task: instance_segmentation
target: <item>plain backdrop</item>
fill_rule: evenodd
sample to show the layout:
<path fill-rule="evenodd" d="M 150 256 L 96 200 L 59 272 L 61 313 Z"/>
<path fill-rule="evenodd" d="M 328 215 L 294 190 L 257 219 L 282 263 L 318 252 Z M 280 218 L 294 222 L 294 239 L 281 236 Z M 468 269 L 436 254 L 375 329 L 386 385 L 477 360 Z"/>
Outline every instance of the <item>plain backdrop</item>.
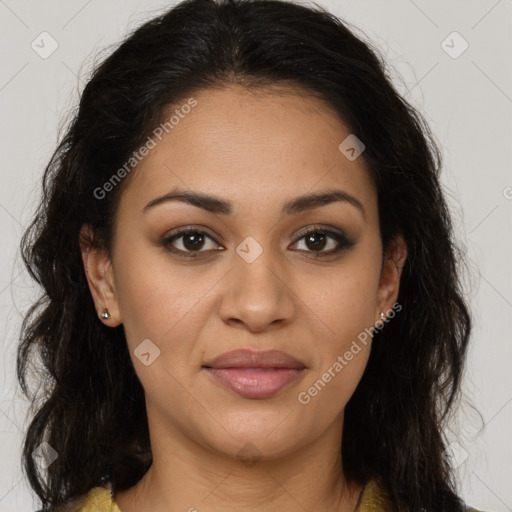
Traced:
<path fill-rule="evenodd" d="M 512 381 L 511 377 L 512 261 L 512 0 L 453 1 L 439 0 L 365 0 L 361 1 L 321 0 L 316 2 L 356 27 L 356 34 L 371 41 L 385 57 L 397 89 L 425 115 L 443 151 L 443 184 L 452 210 L 459 245 L 466 250 L 471 270 L 466 286 L 475 322 L 464 385 L 464 400 L 459 413 L 448 433 L 451 457 L 456 461 L 462 497 L 471 505 L 489 512 L 512 511 L 511 469 Z M 44 1 L 0 0 L 0 122 L 2 151 L 0 165 L 0 320 L 2 328 L 0 364 L 0 511 L 18 512 L 35 510 L 38 504 L 21 472 L 20 446 L 27 424 L 27 405 L 15 382 L 15 355 L 22 316 L 38 292 L 22 265 L 19 254 L 19 240 L 32 215 L 39 194 L 41 174 L 57 142 L 64 116 L 75 106 L 97 53 L 120 40 L 127 32 L 177 2 L 158 0 L 79 0 Z"/>

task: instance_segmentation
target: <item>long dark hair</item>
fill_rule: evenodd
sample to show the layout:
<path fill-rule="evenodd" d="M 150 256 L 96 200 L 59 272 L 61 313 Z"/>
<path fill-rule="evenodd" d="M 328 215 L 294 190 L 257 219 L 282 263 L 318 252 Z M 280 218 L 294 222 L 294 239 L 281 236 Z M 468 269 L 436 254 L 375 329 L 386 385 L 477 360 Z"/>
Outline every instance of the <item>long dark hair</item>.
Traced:
<path fill-rule="evenodd" d="M 152 462 L 143 390 L 130 360 L 122 325 L 112 329 L 100 323 L 89 291 L 80 254 L 79 231 L 85 222 L 95 230 L 90 245 L 111 251 L 112 226 L 119 198 L 132 173 L 100 200 L 97 192 L 160 124 L 168 107 L 200 90 L 238 83 L 255 90 L 275 84 L 289 85 L 326 102 L 365 145 L 364 155 L 377 187 L 380 230 L 384 251 L 396 235 L 403 235 L 409 249 L 397 300 L 403 309 L 375 335 L 369 361 L 357 389 L 347 405 L 341 451 L 346 478 L 361 484 L 375 477 L 389 494 L 394 511 L 461 512 L 463 508 L 445 452 L 444 426 L 458 398 L 472 322 L 460 280 L 464 253 L 455 243 L 450 216 L 439 181 L 441 154 L 424 118 L 395 91 L 378 51 L 352 33 L 347 24 L 323 9 L 276 0 L 186 0 L 133 31 L 95 70 L 82 93 L 79 107 L 44 172 L 41 203 L 21 242 L 23 262 L 45 292 L 24 317 L 17 362 L 17 374 L 22 390 L 32 401 L 33 415 L 23 443 L 23 468 L 45 511 L 72 501 L 95 486 L 111 483 L 115 491 L 131 487 L 145 474 Z M 35 455 L 49 445 L 58 457 L 45 469 Z M 37 382 L 35 393 L 27 386 L 27 374 Z M 41 362 L 31 367 L 32 352 Z"/>

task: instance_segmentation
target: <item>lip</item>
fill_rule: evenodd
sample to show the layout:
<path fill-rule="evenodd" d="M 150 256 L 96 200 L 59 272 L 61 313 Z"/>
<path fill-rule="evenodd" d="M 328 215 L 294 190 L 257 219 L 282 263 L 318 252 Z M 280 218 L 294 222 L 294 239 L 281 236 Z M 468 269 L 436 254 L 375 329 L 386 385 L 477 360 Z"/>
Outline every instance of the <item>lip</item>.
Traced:
<path fill-rule="evenodd" d="M 300 361 L 294 358 L 290 355 L 284 352 L 278 350 L 256 351 L 248 349 L 240 349 L 225 353 L 206 363 L 202 366 L 216 369 L 233 368 L 277 368 L 300 369 L 304 369 L 305 365 Z"/>
<path fill-rule="evenodd" d="M 244 397 L 254 399 L 262 399 L 267 398 L 290 386 L 302 375 L 306 368 L 304 364 L 286 353 L 275 350 L 257 352 L 245 349 L 225 353 L 203 365 L 203 369 L 220 384 L 227 388 Z"/>

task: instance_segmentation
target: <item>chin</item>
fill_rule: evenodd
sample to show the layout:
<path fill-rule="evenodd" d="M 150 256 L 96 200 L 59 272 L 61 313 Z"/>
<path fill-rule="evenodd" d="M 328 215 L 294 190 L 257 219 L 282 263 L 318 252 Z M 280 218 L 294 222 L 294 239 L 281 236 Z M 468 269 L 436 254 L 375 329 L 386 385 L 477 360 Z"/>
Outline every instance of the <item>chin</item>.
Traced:
<path fill-rule="evenodd" d="M 297 425 L 291 423 L 286 425 L 286 414 L 277 414 L 258 419 L 253 413 L 248 423 L 244 422 L 244 415 L 238 415 L 230 421 L 225 421 L 217 417 L 220 424 L 215 430 L 217 434 L 214 438 L 210 438 L 208 442 L 215 450 L 236 458 L 243 458 L 269 460 L 277 459 L 292 453 L 299 448 L 301 444 L 306 444 L 309 434 L 305 431 L 301 433 L 296 430 Z M 213 432 L 209 430 L 210 437 Z"/>

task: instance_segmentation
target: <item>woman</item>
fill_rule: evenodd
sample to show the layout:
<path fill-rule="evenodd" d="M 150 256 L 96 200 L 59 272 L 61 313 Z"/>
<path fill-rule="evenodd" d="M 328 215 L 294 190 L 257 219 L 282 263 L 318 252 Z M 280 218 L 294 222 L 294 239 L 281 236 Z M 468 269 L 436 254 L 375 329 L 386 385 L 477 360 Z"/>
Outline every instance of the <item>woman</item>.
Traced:
<path fill-rule="evenodd" d="M 26 394 L 30 351 L 36 348 L 44 364 L 40 376 L 45 393 L 28 429 L 23 454 L 26 474 L 44 510 L 175 511 L 278 510 L 460 512 L 467 509 L 456 492 L 442 428 L 458 396 L 472 322 L 456 265 L 463 259 L 454 242 L 451 221 L 439 181 L 440 156 L 426 122 L 395 91 L 376 52 L 327 11 L 279 1 L 187 0 L 137 29 L 95 71 L 82 94 L 78 112 L 47 167 L 40 207 L 22 242 L 24 262 L 45 293 L 25 317 L 18 357 L 18 378 Z"/>

